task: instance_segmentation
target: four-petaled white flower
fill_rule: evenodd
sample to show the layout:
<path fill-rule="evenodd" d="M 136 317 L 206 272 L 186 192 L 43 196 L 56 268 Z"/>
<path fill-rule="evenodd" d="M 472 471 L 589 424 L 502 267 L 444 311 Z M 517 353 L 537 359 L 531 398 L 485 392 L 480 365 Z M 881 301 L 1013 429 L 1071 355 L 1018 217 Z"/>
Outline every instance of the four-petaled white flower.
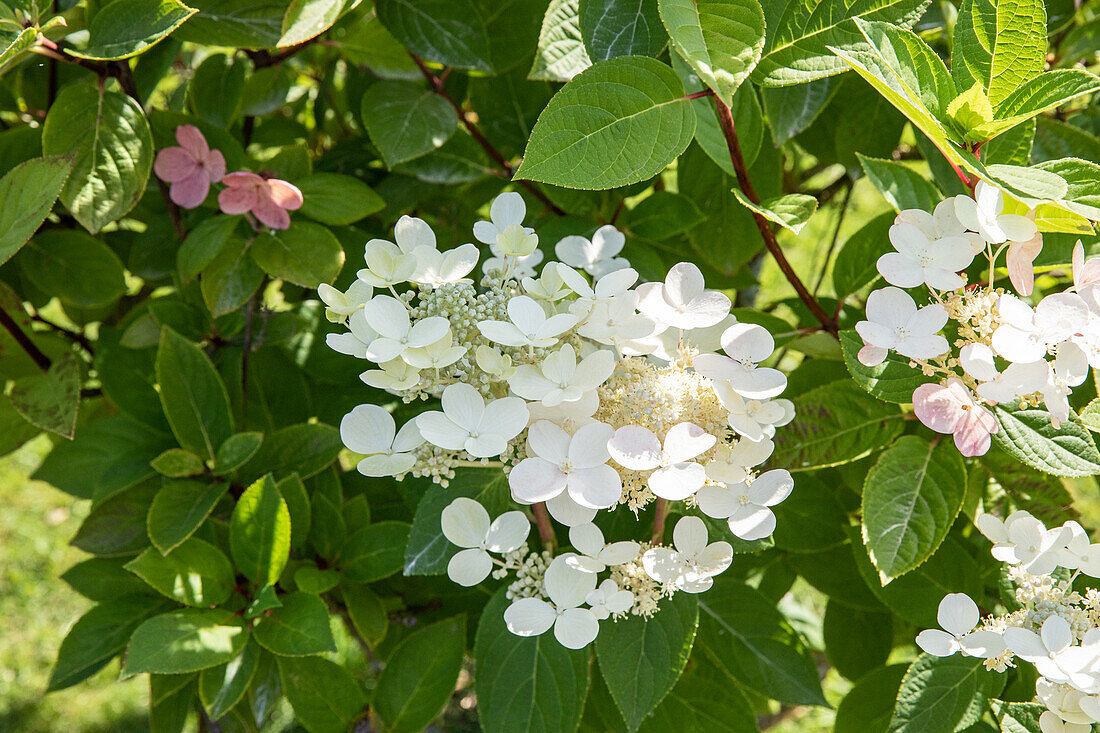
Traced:
<path fill-rule="evenodd" d="M 364 259 L 367 266 L 357 272 L 358 279 L 373 287 L 386 288 L 410 280 L 416 272 L 417 260 L 413 254 L 404 252 L 396 245 L 386 240 L 372 239 L 366 244 Z"/>
<path fill-rule="evenodd" d="M 975 255 L 985 249 L 986 242 L 980 235 L 967 230 L 958 219 L 955 209 L 955 199 L 951 197 L 938 203 L 931 214 L 921 209 L 908 209 L 900 211 L 895 220 L 895 224 L 905 223 L 914 226 L 932 240 L 961 237 L 967 240 Z"/>
<path fill-rule="evenodd" d="M 638 543 L 631 541 L 622 541 L 606 544 L 601 530 L 595 524 L 587 523 L 569 528 L 570 544 L 580 553 L 570 557 L 569 563 L 583 571 L 595 573 L 603 572 L 608 566 L 620 565 L 635 560 L 640 550 Z"/>
<path fill-rule="evenodd" d="M 661 583 L 689 593 L 700 593 L 710 588 L 713 583 L 713 577 L 728 568 L 732 561 L 732 546 L 724 540 L 708 544 L 708 533 L 703 519 L 693 516 L 684 516 L 677 523 L 673 532 L 674 549 L 663 547 L 652 548 L 643 553 L 642 562 L 645 572 L 653 579 Z"/>
<path fill-rule="evenodd" d="M 737 433 L 753 441 L 774 437 L 777 428 L 790 423 L 794 416 L 794 405 L 790 400 L 784 399 L 763 400 L 745 399 L 724 382 L 716 382 L 714 386 L 718 398 L 728 412 L 728 423 Z"/>
<path fill-rule="evenodd" d="M 567 555 L 560 555 L 552 561 L 546 571 L 543 582 L 543 589 L 550 602 L 539 598 L 524 598 L 514 601 L 504 612 L 505 623 L 510 632 L 520 636 L 540 635 L 553 627 L 555 638 L 568 649 L 580 649 L 592 642 L 598 634 L 599 626 L 598 621 L 592 610 L 578 607 L 586 602 L 588 596 L 596 587 L 597 577 L 594 573 L 585 572 L 571 566 Z"/>
<path fill-rule="evenodd" d="M 1035 222 L 1022 215 L 1003 214 L 1004 204 L 1003 195 L 1000 189 L 980 180 L 975 189 L 974 198 L 961 194 L 955 197 L 955 213 L 959 221 L 968 229 L 981 235 L 983 239 L 991 244 L 1001 244 L 1007 241 L 1024 242 L 1032 239 L 1038 231 Z"/>
<path fill-rule="evenodd" d="M 489 553 L 508 553 L 520 547 L 527 538 L 531 524 L 522 511 L 506 512 L 490 523 L 490 516 L 479 502 L 465 497 L 458 497 L 442 510 L 440 521 L 443 534 L 452 543 L 463 549 L 454 555 L 448 563 L 448 575 L 453 582 L 466 587 L 476 585 L 489 576 L 493 563 Z"/>
<path fill-rule="evenodd" d="M 1088 534 L 1080 524 L 1075 521 L 1071 520 L 1064 523 L 1064 527 L 1068 529 L 1070 534 L 1065 547 L 1059 552 L 1058 565 L 1070 570 L 1078 570 L 1091 577 L 1100 577 L 1100 543 L 1091 543 Z"/>
<path fill-rule="evenodd" d="M 368 359 L 369 345 L 380 336 L 368 323 L 364 310 L 362 308 L 352 313 L 347 324 L 350 331 L 343 333 L 330 333 L 326 335 L 326 344 L 336 352 L 362 359 Z"/>
<path fill-rule="evenodd" d="M 364 281 L 356 279 L 345 293 L 325 283 L 321 283 L 318 287 L 318 295 L 326 306 L 326 319 L 334 323 L 341 323 L 356 312 L 362 309 L 363 305 L 370 300 L 373 294 L 373 287 Z"/>
<path fill-rule="evenodd" d="M 416 273 L 410 280 L 416 283 L 437 287 L 447 283 L 470 282 L 466 277 L 475 267 L 480 256 L 477 246 L 469 243 L 441 252 L 433 247 L 420 246 L 413 253 L 417 263 Z"/>
<path fill-rule="evenodd" d="M 474 236 L 483 243 L 496 246 L 501 256 L 510 258 L 527 256 L 533 253 L 538 243 L 538 238 L 533 229 L 521 225 L 526 212 L 526 206 L 521 196 L 514 192 L 505 192 L 496 197 L 490 206 L 490 221 L 480 221 L 475 223 L 473 229 Z"/>
<path fill-rule="evenodd" d="M 642 313 L 669 327 L 685 330 L 707 327 L 718 323 L 729 314 L 731 303 L 728 297 L 719 292 L 706 290 L 703 276 L 698 267 L 691 263 L 682 262 L 672 267 L 666 276 L 664 283 L 644 283 L 636 289 L 639 297 L 638 308 Z"/>
<path fill-rule="evenodd" d="M 722 484 L 709 484 L 701 488 L 695 497 L 701 512 L 713 518 L 726 519 L 731 531 L 735 536 L 748 541 L 762 539 L 771 535 L 776 528 L 776 517 L 770 508 L 780 503 L 790 495 L 794 482 L 789 472 L 783 469 L 775 469 L 758 476 L 749 486 L 737 477 L 737 472 L 729 470 L 725 463 L 707 465 L 707 477 Z"/>
<path fill-rule="evenodd" d="M 607 448 L 614 460 L 625 468 L 638 471 L 653 471 L 647 478 L 648 487 L 658 497 L 670 500 L 682 500 L 693 494 L 705 483 L 706 478 L 704 466 L 692 460 L 715 446 L 716 438 L 694 424 L 684 422 L 671 427 L 667 432 L 663 444 L 653 432 L 643 426 L 629 425 L 618 429 L 607 443 Z"/>
<path fill-rule="evenodd" d="M 1021 566 L 1023 570 L 1035 575 L 1050 574 L 1057 566 L 1072 534 L 1071 530 L 1065 527 L 1059 527 L 1048 530 L 1042 522 L 1025 511 L 1017 511 L 1010 515 L 1003 523 L 991 514 L 980 515 L 975 521 L 979 531 L 994 543 L 991 555 L 999 561 Z"/>
<path fill-rule="evenodd" d="M 550 263 L 542 269 L 541 276 L 537 279 L 530 277 L 523 277 L 521 281 L 524 292 L 531 297 L 551 302 L 555 302 L 569 295 L 573 290 L 562 277 L 559 263 Z"/>
<path fill-rule="evenodd" d="M 544 406 L 553 407 L 563 402 L 576 402 L 607 380 L 615 369 L 615 355 L 611 352 L 602 350 L 591 353 L 578 364 L 574 348 L 569 344 L 564 344 L 561 348 L 547 356 L 539 366 L 521 364 L 507 381 L 513 393 L 527 400 L 540 401 Z"/>
<path fill-rule="evenodd" d="M 942 629 L 926 629 L 916 636 L 916 644 L 924 651 L 935 656 L 943 657 L 950 656 L 961 650 L 969 656 L 988 658 L 997 657 L 1005 651 L 1005 638 L 993 631 L 982 629 L 974 630 L 980 621 L 978 607 L 970 597 L 962 592 L 945 595 L 938 607 L 937 619 Z"/>
<path fill-rule="evenodd" d="M 548 317 L 542 306 L 538 302 L 527 296 L 518 296 L 510 299 L 507 306 L 509 321 L 490 320 L 480 321 L 477 325 L 483 336 L 496 343 L 507 346 L 549 347 L 556 343 L 561 335 L 573 327 L 577 322 L 577 316 L 567 313 L 558 313 Z"/>
<path fill-rule="evenodd" d="M 360 379 L 369 386 L 393 392 L 401 392 L 414 388 L 420 381 L 419 369 L 412 366 L 402 358 L 397 358 L 380 364 L 381 369 L 375 370 L 369 370 L 360 374 Z"/>
<path fill-rule="evenodd" d="M 453 344 L 453 337 L 449 329 L 440 340 L 436 342 L 423 347 L 415 347 L 406 349 L 402 355 L 402 359 L 406 361 L 412 366 L 418 369 L 442 369 L 458 361 L 466 352 L 466 347 Z"/>
<path fill-rule="evenodd" d="M 426 441 L 436 446 L 450 450 L 464 450 L 472 456 L 482 458 L 498 456 L 507 449 L 508 442 L 522 431 L 528 420 L 528 412 L 523 399 L 509 397 L 493 400 L 487 404 L 476 389 L 464 383 L 458 383 L 447 386 L 441 397 L 442 411 L 428 411 L 416 416 L 416 424 Z"/>
<path fill-rule="evenodd" d="M 377 405 L 366 404 L 355 407 L 341 419 L 340 433 L 343 444 L 351 451 L 366 456 L 356 464 L 359 472 L 367 476 L 379 477 L 400 475 L 409 472 L 417 460 L 411 452 L 425 441 L 411 420 L 396 431 L 394 418 L 383 408 Z"/>
<path fill-rule="evenodd" d="M 725 330 L 721 337 L 721 345 L 725 355 L 702 353 L 694 358 L 693 367 L 701 374 L 715 380 L 727 382 L 734 391 L 748 399 L 762 400 L 778 396 L 786 388 L 787 380 L 785 375 L 777 369 L 757 366 L 774 352 L 774 341 L 767 329 L 755 324 L 737 323 Z"/>
<path fill-rule="evenodd" d="M 479 369 L 497 379 L 507 380 L 515 371 L 511 357 L 490 346 L 480 345 L 475 352 L 475 361 Z"/>
<path fill-rule="evenodd" d="M 931 239 L 920 229 L 906 222 L 893 225 L 889 231 L 889 238 L 896 251 L 882 255 L 877 262 L 877 269 L 886 281 L 893 285 L 909 288 L 925 284 L 938 290 L 954 290 L 963 286 L 965 280 L 956 273 L 969 265 L 975 255 L 968 240 L 963 237 L 947 237 L 940 239 Z"/>
<path fill-rule="evenodd" d="M 873 366 L 883 363 L 890 349 L 912 359 L 928 359 L 942 355 L 949 350 L 949 343 L 939 332 L 948 321 L 947 310 L 937 302 L 918 309 L 913 299 L 904 291 L 894 287 L 888 287 L 872 292 L 868 297 L 866 311 L 869 320 L 861 321 L 856 324 L 856 329 L 866 345 L 858 352 L 858 361 L 867 366 Z"/>
<path fill-rule="evenodd" d="M 611 507 L 619 501 L 622 491 L 621 477 L 609 464 L 608 441 L 614 430 L 604 423 L 594 422 L 581 427 L 571 436 L 560 427 L 548 421 L 538 421 L 528 431 L 529 456 L 517 464 L 509 474 L 509 484 L 514 498 L 521 503 L 530 504 L 551 500 L 564 492 L 580 506 L 595 509 Z"/>
<path fill-rule="evenodd" d="M 624 259 L 616 256 L 621 252 L 625 243 L 625 236 L 612 225 L 604 225 L 597 229 L 590 239 L 577 235 L 566 236 L 555 245 L 555 253 L 560 261 L 568 265 L 585 270 L 593 277 L 598 278 L 610 272 L 628 267 L 629 263 Z"/>
<path fill-rule="evenodd" d="M 1043 623 L 1038 633 L 1026 628 L 1010 627 L 1005 630 L 1003 639 L 1006 645 L 1016 656 L 1033 664 L 1041 676 L 1052 682 L 1066 684 L 1087 689 L 1095 685 L 1092 674 L 1088 674 L 1087 666 L 1095 662 L 1098 650 L 1096 646 L 1100 640 L 1100 629 L 1093 629 L 1085 633 L 1080 646 L 1072 646 L 1075 636 L 1068 620 L 1059 615 L 1050 615 Z"/>
<path fill-rule="evenodd" d="M 1081 297 L 1073 293 L 1060 293 L 1046 296 L 1034 310 L 1024 302 L 1012 295 L 1002 295 L 997 301 L 997 310 L 1003 323 L 994 331 L 992 338 L 993 349 L 1007 361 L 1025 363 L 1038 361 L 1046 356 L 1050 347 L 1067 340 L 1086 328 L 1089 318 L 1088 306 Z"/>
<path fill-rule="evenodd" d="M 379 336 L 370 343 L 366 352 L 367 358 L 378 363 L 386 362 L 402 356 L 407 349 L 429 346 L 441 340 L 448 333 L 450 325 L 447 319 L 440 316 L 432 316 L 418 320 L 415 324 L 411 322 L 408 310 L 404 304 L 393 297 L 381 295 L 374 298 L 364 306 L 363 312 L 367 323 Z"/>
<path fill-rule="evenodd" d="M 603 620 L 612 615 L 624 614 L 631 609 L 634 603 L 634 594 L 627 590 L 620 590 L 616 582 L 608 578 L 602 582 L 597 589 L 589 593 L 586 597 L 586 602 L 590 607 L 593 614 L 598 620 Z"/>

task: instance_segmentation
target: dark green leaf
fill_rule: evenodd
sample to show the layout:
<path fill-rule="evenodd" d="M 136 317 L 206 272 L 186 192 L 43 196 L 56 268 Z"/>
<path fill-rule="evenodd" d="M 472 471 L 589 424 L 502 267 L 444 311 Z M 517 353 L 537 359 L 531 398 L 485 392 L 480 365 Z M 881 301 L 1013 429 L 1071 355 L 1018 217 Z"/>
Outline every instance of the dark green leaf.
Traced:
<path fill-rule="evenodd" d="M 344 252 L 335 236 L 325 226 L 303 221 L 294 221 L 287 230 L 271 230 L 257 235 L 251 246 L 251 253 L 257 264 L 272 277 L 280 278 L 311 289 L 322 283 L 332 284 L 339 273 L 344 261 Z"/>
<path fill-rule="evenodd" d="M 224 441 L 217 451 L 213 470 L 220 475 L 224 475 L 238 469 L 250 460 L 261 447 L 263 440 L 263 433 L 257 432 L 244 432 L 234 434 Z"/>
<path fill-rule="evenodd" d="M 80 231 L 56 229 L 41 231 L 27 244 L 18 260 L 26 277 L 42 291 L 58 297 L 66 303 L 80 307 L 94 307 L 112 303 L 125 293 L 126 287 L 123 264 L 112 250 L 100 241 Z"/>
<path fill-rule="evenodd" d="M 281 606 L 266 613 L 254 627 L 254 638 L 261 646 L 275 654 L 283 656 L 304 656 L 337 651 L 329 622 L 329 614 L 326 605 L 318 596 L 303 592 L 296 592 L 280 596 Z"/>
<path fill-rule="evenodd" d="M 49 214 L 73 167 L 73 159 L 68 154 L 50 157 L 32 159 L 19 164 L 0 179 L 0 265 L 5 262 L 24 245 Z"/>
<path fill-rule="evenodd" d="M 156 361 L 156 373 L 163 408 L 174 433 L 181 446 L 206 459 L 213 459 L 219 446 L 233 433 L 233 421 L 226 388 L 204 351 L 166 326 L 162 331 Z"/>
<path fill-rule="evenodd" d="M 196 538 L 190 538 L 165 555 L 153 548 L 149 548 L 125 566 L 152 587 L 164 595 L 184 605 L 203 607 L 219 605 L 229 598 L 236 584 L 232 565 L 224 554 L 211 544 Z"/>
<path fill-rule="evenodd" d="M 177 674 L 196 671 L 224 663 L 237 656 L 244 647 L 248 634 L 239 617 L 229 610 L 190 608 L 164 614 L 148 619 L 137 628 L 129 642 L 123 674 L 128 675 L 142 673 Z"/>
<path fill-rule="evenodd" d="M 366 700 L 362 690 L 352 677 L 339 665 L 319 657 L 277 657 L 282 690 L 293 709 L 296 718 L 310 733 L 322 733 L 346 731 L 354 719 L 362 713 Z"/>
<path fill-rule="evenodd" d="M 898 162 L 871 158 L 855 153 L 869 179 L 894 209 L 899 211 L 913 208 L 931 211 L 942 198 L 935 186 L 914 170 Z"/>
<path fill-rule="evenodd" d="M 85 48 L 71 51 L 72 55 L 82 58 L 96 60 L 111 60 L 128 58 L 144 52 L 169 35 L 195 13 L 194 9 L 174 0 L 117 0 L 111 4 L 110 12 L 96 13 L 88 28 L 89 35 L 88 44 Z"/>
<path fill-rule="evenodd" d="M 394 521 L 386 521 L 370 525 L 355 532 L 348 537 L 341 551 L 341 568 L 346 578 L 358 582 L 375 582 L 401 571 L 410 529 L 410 524 Z"/>
<path fill-rule="evenodd" d="M 74 436 L 80 397 L 81 380 L 80 367 L 74 356 L 68 355 L 53 362 L 45 373 L 29 376 L 15 381 L 10 392 L 11 405 L 31 424 L 70 439 Z"/>
<path fill-rule="evenodd" d="M 893 617 L 889 613 L 859 610 L 842 605 L 831 599 L 827 604 L 823 622 L 823 636 L 825 644 L 825 651 L 830 662 L 839 673 L 850 680 L 857 680 L 886 661 L 893 645 Z"/>
<path fill-rule="evenodd" d="M 148 513 L 148 531 L 151 542 L 165 555 L 181 544 L 196 531 L 228 489 L 228 483 L 210 484 L 198 481 L 180 480 L 166 482 L 153 500 Z"/>
<path fill-rule="evenodd" d="M 291 530 L 289 510 L 270 474 L 251 485 L 239 499 L 233 512 L 229 528 L 231 553 L 238 570 L 258 587 L 276 583 L 285 566 L 289 555 Z"/>
<path fill-rule="evenodd" d="M 372 707 L 393 733 L 415 733 L 422 730 L 437 716 L 451 696 L 461 669 L 465 650 L 465 616 L 456 616 L 418 630 L 404 640 L 393 650 L 378 680 L 372 700 Z"/>
<path fill-rule="evenodd" d="M 890 729 L 891 733 L 925 733 L 932 731 L 961 729 L 974 724 L 985 711 L 988 697 L 995 695 L 1004 687 L 1004 675 L 984 669 L 983 660 L 958 655 L 951 657 L 937 657 L 922 653 L 910 666 L 901 684 Z"/>
<path fill-rule="evenodd" d="M 1018 460 L 1041 471 L 1059 476 L 1078 476 L 1093 475 L 1100 471 L 1100 454 L 1088 430 L 1078 421 L 1072 418 L 1056 428 L 1052 425 L 1050 413 L 1045 410 L 1032 408 L 1021 410 L 1016 407 L 1009 408 L 999 405 L 993 408 L 1002 429 L 992 435 L 996 446 Z"/>
<path fill-rule="evenodd" d="M 253 640 L 245 645 L 240 655 L 224 664 L 202 670 L 199 679 L 199 692 L 200 698 L 212 720 L 217 720 L 225 716 L 244 696 L 258 668 L 262 650 Z"/>
<path fill-rule="evenodd" d="M 195 115 L 219 127 L 228 127 L 237 117 L 241 107 L 244 87 L 248 71 L 248 60 L 223 54 L 213 54 L 206 57 L 196 70 L 188 88 L 188 99 L 191 109 Z"/>
<path fill-rule="evenodd" d="M 206 468 L 202 459 L 189 451 L 178 448 L 172 448 L 157 456 L 151 463 L 152 467 L 160 474 L 168 478 L 184 478 L 202 474 Z"/>
<path fill-rule="evenodd" d="M 368 186 L 357 178 L 334 173 L 316 173 L 294 182 L 303 195 L 303 203 L 301 213 L 326 225 L 348 225 L 379 211 L 385 206 L 385 202 Z"/>
<path fill-rule="evenodd" d="M 657 56 L 667 43 L 668 38 L 660 18 L 657 0 L 579 0 L 578 21 L 585 48 L 591 60 L 596 62 L 620 56 L 636 55 L 641 56 Z"/>

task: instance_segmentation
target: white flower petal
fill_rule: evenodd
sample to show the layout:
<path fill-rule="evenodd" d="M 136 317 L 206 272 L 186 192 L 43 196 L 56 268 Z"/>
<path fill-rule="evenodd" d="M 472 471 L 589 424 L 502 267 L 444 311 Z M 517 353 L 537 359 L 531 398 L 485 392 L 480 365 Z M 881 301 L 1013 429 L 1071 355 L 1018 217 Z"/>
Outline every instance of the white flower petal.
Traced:
<path fill-rule="evenodd" d="M 917 635 L 916 640 L 917 645 L 926 653 L 940 657 L 951 656 L 960 649 L 959 645 L 954 636 L 938 629 L 927 629 Z"/>
<path fill-rule="evenodd" d="M 395 423 L 392 416 L 383 408 L 377 405 L 367 404 L 355 407 L 341 419 L 340 433 L 343 444 L 349 449 L 357 453 L 367 455 L 384 452 L 390 449 L 394 441 Z"/>
<path fill-rule="evenodd" d="M 776 525 L 776 518 L 774 514 L 769 508 L 751 504 L 735 509 L 728 519 L 728 525 L 731 532 L 742 540 L 751 541 L 766 538 L 774 532 Z"/>
<path fill-rule="evenodd" d="M 492 570 L 493 564 L 489 555 L 483 549 L 465 549 L 453 556 L 449 562 L 447 572 L 450 579 L 459 585 L 468 587 L 478 584 L 488 577 Z"/>
<path fill-rule="evenodd" d="M 597 513 L 596 509 L 582 506 L 573 500 L 567 491 L 563 491 L 556 496 L 546 501 L 546 506 L 549 513 L 554 520 L 563 525 L 569 527 L 584 523 L 591 522 Z"/>
<path fill-rule="evenodd" d="M 544 578 L 544 590 L 552 602 L 560 609 L 573 608 L 582 604 L 587 594 L 596 588 L 597 580 L 595 574 L 584 572 L 570 565 L 568 561 L 569 555 L 558 555 L 550 564 L 546 571 Z"/>
<path fill-rule="evenodd" d="M 692 462 L 683 462 L 660 468 L 653 472 L 648 478 L 647 483 L 652 492 L 658 497 L 672 501 L 677 501 L 685 499 L 698 491 L 704 485 L 706 478 L 705 470 L 700 464 Z"/>
<path fill-rule="evenodd" d="M 573 436 L 568 445 L 568 459 L 575 468 L 591 468 L 605 464 L 611 458 L 608 448 L 609 442 L 614 434 L 614 429 L 604 423 L 592 422 L 579 428 Z"/>
<path fill-rule="evenodd" d="M 664 460 L 675 463 L 679 463 L 693 459 L 710 449 L 716 442 L 716 438 L 693 423 L 685 422 L 671 427 L 668 431 L 664 440 L 663 451 Z"/>
<path fill-rule="evenodd" d="M 469 435 L 467 430 L 457 425 L 443 413 L 438 411 L 423 412 L 415 418 L 418 430 L 425 440 L 433 445 L 450 450 L 462 450 Z"/>
<path fill-rule="evenodd" d="M 766 472 L 758 477 L 749 488 L 748 497 L 752 503 L 762 506 L 773 506 L 780 503 L 789 496 L 794 486 L 794 479 L 786 469 L 775 469 Z"/>
<path fill-rule="evenodd" d="M 577 550 L 584 555 L 596 557 L 604 547 L 604 537 L 602 532 L 595 524 L 587 523 L 569 528 L 570 544 Z"/>
<path fill-rule="evenodd" d="M 508 476 L 512 496 L 521 503 L 532 504 L 549 500 L 562 493 L 565 488 L 566 478 L 557 466 L 537 456 L 526 458 L 513 467 Z"/>
<path fill-rule="evenodd" d="M 608 450 L 612 458 L 623 467 L 633 470 L 647 470 L 659 466 L 662 459 L 662 449 L 658 438 L 645 427 L 634 425 L 629 425 L 618 429 L 607 443 Z"/>
<path fill-rule="evenodd" d="M 979 618 L 979 611 L 974 601 L 967 595 L 963 593 L 953 593 L 945 596 L 941 601 L 938 607 L 937 619 L 943 629 L 956 636 L 960 636 L 971 631 L 977 625 Z"/>
<path fill-rule="evenodd" d="M 526 207 L 521 195 L 515 192 L 505 192 L 498 195 L 491 204 L 490 211 L 490 217 L 492 221 L 500 230 L 509 226 L 521 224 L 526 213 Z"/>
<path fill-rule="evenodd" d="M 479 548 L 485 540 L 490 528 L 490 518 L 483 506 L 472 498 L 460 497 L 452 501 L 441 513 L 441 528 L 444 535 L 451 543 L 464 548 Z"/>
<path fill-rule="evenodd" d="M 673 533 L 674 545 L 679 552 L 688 555 L 694 555 L 699 553 L 707 546 L 708 534 L 705 523 L 701 518 L 694 516 L 684 516 L 676 524 Z"/>
<path fill-rule="evenodd" d="M 535 598 L 523 598 L 513 602 L 504 612 L 504 620 L 509 631 L 514 634 L 525 637 L 540 635 L 550 629 L 554 624 L 558 616 L 553 606 L 541 599 Z"/>
<path fill-rule="evenodd" d="M 609 465 L 600 465 L 591 468 L 577 469 L 570 472 L 566 479 L 566 485 L 568 492 L 572 499 L 582 506 L 596 509 L 613 507 L 622 496 L 622 487 L 620 475 Z"/>
<path fill-rule="evenodd" d="M 597 637 L 599 629 L 598 621 L 589 609 L 572 608 L 565 611 L 559 616 L 554 624 L 554 636 L 565 647 L 571 649 L 580 649 L 585 647 Z"/>
<path fill-rule="evenodd" d="M 508 553 L 520 547 L 526 539 L 530 530 L 530 522 L 525 514 L 520 511 L 509 511 L 496 518 L 490 526 L 485 541 L 487 550 L 496 553 Z"/>

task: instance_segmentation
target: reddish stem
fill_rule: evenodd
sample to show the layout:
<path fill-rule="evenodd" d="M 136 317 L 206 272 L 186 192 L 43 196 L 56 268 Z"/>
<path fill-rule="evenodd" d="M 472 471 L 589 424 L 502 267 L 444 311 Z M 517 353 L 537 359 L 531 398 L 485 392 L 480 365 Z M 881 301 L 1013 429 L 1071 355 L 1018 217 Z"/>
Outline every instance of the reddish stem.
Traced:
<path fill-rule="evenodd" d="M 836 320 L 830 317 L 809 291 L 795 272 L 786 258 L 767 219 L 755 211 L 751 211 L 754 220 L 767 248 L 800 299 L 814 316 L 831 335 L 838 338 L 838 328 Z M 720 125 L 724 134 L 740 189 L 753 204 L 760 204 L 760 199 L 750 181 L 737 136 L 730 108 L 715 96 L 715 101 Z"/>
<path fill-rule="evenodd" d="M 532 508 L 541 541 L 545 549 L 553 549 L 555 542 L 555 536 L 552 524 L 544 502 L 533 504 Z"/>
<path fill-rule="evenodd" d="M 665 525 L 668 514 L 668 501 L 662 498 L 657 498 L 655 505 L 655 512 L 651 540 L 654 545 L 662 543 Z"/>

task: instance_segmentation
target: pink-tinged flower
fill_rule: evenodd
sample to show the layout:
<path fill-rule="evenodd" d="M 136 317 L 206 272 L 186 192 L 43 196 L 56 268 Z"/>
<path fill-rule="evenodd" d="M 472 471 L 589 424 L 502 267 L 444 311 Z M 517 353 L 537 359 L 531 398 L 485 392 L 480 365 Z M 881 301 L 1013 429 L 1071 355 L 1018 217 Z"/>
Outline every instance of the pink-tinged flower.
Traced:
<path fill-rule="evenodd" d="M 930 429 L 943 434 L 953 434 L 955 444 L 963 456 L 976 456 L 986 454 L 991 444 L 991 434 L 998 432 L 1000 426 L 993 414 L 978 402 L 960 379 L 951 378 L 944 384 L 923 384 L 915 390 L 913 396 L 914 411 L 919 420 Z"/>
<path fill-rule="evenodd" d="M 1091 258 L 1086 260 L 1084 256 L 1084 248 L 1080 240 L 1073 249 L 1072 260 L 1073 290 L 1081 291 L 1086 287 L 1100 283 L 1100 258 Z"/>
<path fill-rule="evenodd" d="M 170 199 L 180 206 L 188 209 L 197 207 L 206 199 L 211 184 L 220 181 L 226 173 L 226 162 L 221 152 L 210 148 L 200 130 L 192 125 L 182 125 L 176 128 L 175 135 L 179 145 L 162 149 L 157 155 L 154 166 L 154 171 L 158 177 L 171 184 Z"/>
<path fill-rule="evenodd" d="M 1034 280 L 1035 276 L 1033 262 L 1041 251 L 1043 246 L 1042 232 L 1036 231 L 1035 235 L 1027 241 L 1010 243 L 1007 251 L 1006 262 L 1011 283 L 1018 293 L 1026 297 L 1032 294 L 1034 287 Z M 1028 220 L 1034 220 L 1034 211 L 1027 214 Z"/>
<path fill-rule="evenodd" d="M 293 185 L 280 179 L 266 179 L 256 174 L 248 172 L 236 172 L 225 175 L 221 182 L 228 187 L 219 193 L 218 201 L 222 211 L 227 214 L 242 214 L 249 211 L 263 224 L 273 229 L 285 229 L 289 227 L 290 219 L 287 212 L 299 209 L 303 203 L 303 198 L 299 189 Z"/>

